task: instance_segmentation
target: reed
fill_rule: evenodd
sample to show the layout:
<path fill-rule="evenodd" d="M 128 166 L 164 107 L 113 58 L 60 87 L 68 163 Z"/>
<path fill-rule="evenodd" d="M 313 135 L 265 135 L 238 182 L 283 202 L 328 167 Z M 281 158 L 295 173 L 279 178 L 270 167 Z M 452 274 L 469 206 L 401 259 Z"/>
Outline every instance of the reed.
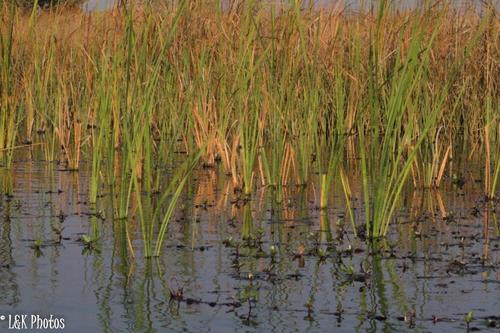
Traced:
<path fill-rule="evenodd" d="M 463 164 L 473 159 L 484 159 L 485 196 L 496 197 L 500 171 L 498 127 L 500 26 L 496 7 L 456 9 L 451 1 L 428 2 L 411 10 L 397 11 L 384 0 L 376 10 L 361 9 L 357 12 L 301 6 L 298 0 L 282 5 L 253 1 L 222 9 L 219 1 L 184 1 L 168 6 L 162 3 L 132 4 L 108 12 L 84 14 L 74 7 L 55 7 L 39 12 L 18 9 L 13 2 L 1 2 L 0 107 L 0 164 L 11 166 L 17 148 L 29 143 L 49 161 L 61 161 L 70 170 L 82 170 L 82 161 L 91 161 L 89 201 L 96 204 L 106 185 L 112 190 L 115 218 L 125 220 L 137 215 L 149 257 L 159 254 L 171 219 L 192 170 L 199 166 L 221 169 L 249 200 L 259 186 L 272 188 L 275 203 L 283 203 L 287 187 L 320 185 L 319 207 L 327 208 L 339 179 L 354 229 L 354 198 L 362 195 L 368 235 L 374 237 L 386 235 L 399 207 L 400 196 L 410 177 L 415 187 L 440 187 L 452 171 L 450 161 L 457 165 L 459 155 L 469 152 Z M 157 193 L 170 199 L 166 214 L 152 223 L 141 204 L 165 208 L 167 198 L 159 206 L 143 197 Z M 179 164 L 178 155 L 188 163 L 177 175 L 165 176 Z M 351 190 L 353 176 L 362 179 L 362 193 Z"/>
<path fill-rule="evenodd" d="M 160 223 L 154 253 L 155 256 L 159 256 L 161 252 L 162 247 L 169 223 L 174 213 L 178 201 L 182 193 L 182 191 L 189 177 L 199 161 L 203 151 L 201 149 L 194 157 L 184 162 L 183 166 L 176 172 L 168 188 L 164 192 L 159 202 L 158 207 L 155 211 L 154 215 L 155 218 L 159 218 L 159 214 L 161 214 L 161 208 L 166 199 L 170 197 L 166 212 L 164 213 Z"/>
<path fill-rule="evenodd" d="M 424 38 L 424 32 L 416 25 L 410 28 L 407 51 L 402 49 L 406 41 L 401 41 L 394 51 L 395 55 L 391 77 L 386 79 L 387 88 L 380 86 L 378 77 L 381 72 L 379 55 L 382 42 L 380 38 L 381 33 L 380 29 L 387 3 L 381 0 L 377 26 L 371 43 L 373 58 L 370 69 L 372 81 L 369 90 L 372 100 L 367 117 L 371 125 L 367 127 L 359 123 L 359 148 L 361 161 L 367 237 L 374 237 L 385 236 L 395 213 L 400 195 L 409 173 L 416 154 L 429 130 L 437 121 L 440 108 L 439 102 L 431 108 L 425 109 L 426 118 L 422 124 L 412 121 L 414 109 L 422 92 L 422 83 L 426 81 L 425 73 L 427 69 L 431 48 L 438 30 L 439 24 L 426 42 Z M 418 132 L 419 138 L 414 134 Z M 410 145 L 412 150 L 407 150 Z"/>
<path fill-rule="evenodd" d="M 14 77 L 13 50 L 15 41 L 13 36 L 14 32 L 15 19 L 16 15 L 16 7 L 14 2 L 6 3 L 2 1 L 2 27 L 0 31 L 0 62 L 1 66 L 0 73 L 0 97 L 2 102 L 0 105 L 0 162 L 8 168 L 11 166 L 16 139 L 18 119 L 22 111 L 18 112 L 18 106 L 19 100 L 14 97 L 16 93 L 14 83 Z"/>
<path fill-rule="evenodd" d="M 484 128 L 485 163 L 485 168 L 484 172 L 485 176 L 484 188 L 484 192 L 487 199 L 493 199 L 497 196 L 496 192 L 500 175 L 500 120 L 498 107 L 495 112 L 492 105 L 491 98 L 488 98 L 486 105 L 486 122 Z"/>

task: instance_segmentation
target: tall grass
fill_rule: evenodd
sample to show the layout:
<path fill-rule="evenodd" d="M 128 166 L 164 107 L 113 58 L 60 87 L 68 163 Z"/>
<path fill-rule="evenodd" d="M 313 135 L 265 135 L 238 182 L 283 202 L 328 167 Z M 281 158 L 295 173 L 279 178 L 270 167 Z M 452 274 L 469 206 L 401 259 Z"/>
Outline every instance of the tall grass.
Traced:
<path fill-rule="evenodd" d="M 500 174 L 500 110 L 497 106 L 496 112 L 493 108 L 491 96 L 486 101 L 485 109 L 486 107 L 486 121 L 484 127 L 484 131 L 485 163 L 485 175 L 484 190 L 486 198 L 493 199 L 497 196 L 496 191 L 499 182 Z"/>
<path fill-rule="evenodd" d="M 0 162 L 10 168 L 12 160 L 14 147 L 16 140 L 18 118 L 22 112 L 18 112 L 18 107 L 19 100 L 14 97 L 16 93 L 14 80 L 15 74 L 13 61 L 14 33 L 14 28 L 16 16 L 16 7 L 14 2 L 6 3 L 2 2 L 2 27 L 0 31 L 0 96 L 1 100 L 0 109 Z"/>
<path fill-rule="evenodd" d="M 408 37 L 402 32 L 400 36 L 408 38 L 409 44 L 406 51 L 402 48 L 403 42 L 394 50 L 395 57 L 389 77 L 381 76 L 380 59 L 380 50 L 383 41 L 380 40 L 382 22 L 387 4 L 381 0 L 376 28 L 372 36 L 373 40 L 371 46 L 373 57 L 369 68 L 371 80 L 369 90 L 372 100 L 368 106 L 368 117 L 370 126 L 365 126 L 361 121 L 358 126 L 359 134 L 359 146 L 363 185 L 367 237 L 377 237 L 385 235 L 392 219 L 402 190 L 410 171 L 415 155 L 427 133 L 437 120 L 440 109 L 440 104 L 419 111 L 426 114 L 422 128 L 418 128 L 420 124 L 414 120 L 412 113 L 417 111 L 419 96 L 424 88 L 420 85 L 426 80 L 424 76 L 427 69 L 431 47 L 439 27 L 436 27 L 428 42 L 424 41 L 423 31 L 418 28 L 416 19 L 413 26 L 407 26 L 411 30 Z M 414 137 L 417 132 L 420 138 Z M 386 81 L 381 83 L 380 78 Z"/>
<path fill-rule="evenodd" d="M 328 208 L 333 189 L 342 187 L 354 225 L 354 196 L 361 196 L 368 236 L 374 237 L 386 235 L 399 207 L 399 199 L 410 175 L 415 187 L 437 187 L 450 175 L 449 160 L 463 152 L 469 152 L 469 159 L 484 159 L 485 195 L 495 198 L 500 169 L 498 136 L 500 25 L 495 7 L 456 9 L 451 1 L 427 2 L 425 6 L 398 12 L 384 0 L 376 10 L 361 9 L 357 11 L 303 7 L 297 1 L 281 4 L 250 1 L 223 11 L 218 1 L 185 1 L 166 6 L 160 3 L 128 5 L 105 13 L 84 14 L 76 8 L 56 7 L 39 13 L 17 9 L 13 2 L 1 2 L 0 163 L 10 166 L 17 148 L 33 143 L 47 161 L 55 161 L 71 170 L 81 170 L 83 161 L 90 161 L 90 203 L 98 203 L 100 195 L 110 191 L 114 201 L 114 215 L 124 223 L 135 216 L 139 220 L 147 257 L 159 254 L 178 201 L 193 169 L 199 166 L 222 169 L 234 187 L 249 200 L 259 186 L 272 187 L 275 204 L 284 204 L 288 186 L 319 188 L 319 208 Z M 351 190 L 352 175 L 356 175 L 363 183 L 361 195 Z M 158 209 L 152 217 L 146 214 L 142 203 Z M 179 155 L 188 163 L 177 169 Z M 160 203 L 149 198 L 160 192 Z"/>

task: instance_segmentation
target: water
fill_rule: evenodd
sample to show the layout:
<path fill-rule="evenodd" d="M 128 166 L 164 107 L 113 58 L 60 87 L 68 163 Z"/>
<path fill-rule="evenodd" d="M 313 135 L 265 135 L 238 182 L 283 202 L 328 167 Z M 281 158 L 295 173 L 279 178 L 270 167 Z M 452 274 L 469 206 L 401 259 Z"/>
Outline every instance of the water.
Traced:
<path fill-rule="evenodd" d="M 89 1 L 85 1 L 82 5 L 82 8 L 85 12 L 102 11 L 108 10 L 114 8 L 118 2 L 115 0 L 87 0 Z"/>
<path fill-rule="evenodd" d="M 314 0 L 314 4 L 319 7 L 341 8 L 349 8 L 355 10 L 361 7 L 369 8 L 377 6 L 377 1 L 355 0 Z M 113 8 L 120 2 L 117 0 L 87 0 L 82 4 L 82 9 L 87 12 L 108 10 Z M 399 8 L 404 9 L 412 8 L 427 2 L 424 0 L 400 0 L 398 1 L 393 1 Z M 479 7 L 486 2 L 482 0 L 455 0 L 453 3 L 458 7 L 464 7 L 469 5 L 472 3 Z M 500 6 L 500 1 L 496 0 L 492 0 L 496 7 Z M 272 3 L 279 3 L 281 2 L 286 3 L 286 1 L 278 0 L 280 1 L 269 1 Z M 222 2 L 227 4 L 233 4 L 233 1 L 226 2 Z"/>
<path fill-rule="evenodd" d="M 271 204 L 269 192 L 258 192 L 250 205 L 240 206 L 226 184 L 225 176 L 215 170 L 198 170 L 170 227 L 163 254 L 158 259 L 146 260 L 142 258 L 139 225 L 133 220 L 113 221 L 111 194 L 107 191 L 97 207 L 98 215 L 86 204 L 88 172 L 71 173 L 57 170 L 57 164 L 18 161 L 11 173 L 1 172 L 0 181 L 4 184 L 11 181 L 14 189 L 13 196 L 0 195 L 0 314 L 37 314 L 64 318 L 67 332 L 320 332 L 324 331 L 349 332 L 403 332 L 408 331 L 465 332 L 464 316 L 473 310 L 472 328 L 487 332 L 499 332 L 492 325 L 500 325 L 500 277 L 498 224 L 492 207 L 481 199 L 481 184 L 470 179 L 462 190 L 449 184 L 440 192 L 407 192 L 401 211 L 388 239 L 389 247 L 368 247 L 365 242 L 354 240 L 351 232 L 344 233 L 338 222 L 345 214 L 341 192 L 334 196 L 331 209 L 323 213 L 316 209 L 317 203 L 312 191 L 291 193 L 282 208 Z M 244 223 L 256 233 L 262 228 L 262 249 L 241 246 L 239 251 L 223 242 L 230 237 L 239 241 Z M 89 234 L 92 221 L 99 226 L 100 237 L 95 249 L 87 249 L 79 240 L 83 234 Z M 135 259 L 128 255 L 127 230 L 135 251 Z M 326 255 L 323 261 L 313 251 L 317 242 Z M 177 300 L 171 300 L 171 290 L 174 294 L 182 288 L 184 294 Z M 270 254 L 271 244 L 280 249 L 273 259 Z M 38 251 L 33 248 L 36 238 L 44 243 Z M 356 215 L 361 221 L 363 212 L 358 202 Z M 7 330 L 7 321 L 0 321 L 0 331 Z M 305 247 L 304 256 L 297 256 L 301 246 Z M 62 230 L 60 244 L 57 230 Z"/>

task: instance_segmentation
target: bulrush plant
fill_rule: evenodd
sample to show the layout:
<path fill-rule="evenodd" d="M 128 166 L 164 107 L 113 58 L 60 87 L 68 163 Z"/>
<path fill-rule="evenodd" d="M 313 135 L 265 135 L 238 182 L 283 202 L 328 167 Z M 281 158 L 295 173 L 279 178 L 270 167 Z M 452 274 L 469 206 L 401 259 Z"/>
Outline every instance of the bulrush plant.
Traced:
<path fill-rule="evenodd" d="M 278 203 L 281 203 L 283 199 L 283 187 L 287 182 L 289 176 L 291 163 L 290 162 L 290 150 L 287 144 L 287 136 L 286 125 L 287 121 L 283 115 L 280 108 L 273 109 L 277 106 L 266 105 L 266 121 L 270 124 L 263 129 L 262 139 L 269 137 L 269 144 L 265 145 L 261 143 L 258 162 L 262 185 L 273 187 L 274 193 L 273 200 Z"/>
<path fill-rule="evenodd" d="M 98 96 L 95 100 L 95 120 L 96 124 L 91 126 L 92 165 L 89 190 L 89 201 L 92 205 L 96 203 L 99 190 L 99 186 L 101 177 L 102 167 L 106 150 L 106 145 L 111 145 L 111 137 L 110 137 L 112 117 L 112 99 L 110 91 L 107 87 L 110 83 L 107 58 L 103 57 L 100 64 L 97 92 Z M 111 154 L 107 158 L 112 160 L 113 155 Z"/>
<path fill-rule="evenodd" d="M 18 107 L 19 100 L 15 98 L 16 91 L 15 91 L 13 53 L 14 41 L 14 29 L 16 9 L 14 2 L 9 3 L 2 1 L 0 4 L 2 12 L 1 18 L 2 24 L 0 31 L 0 97 L 1 101 L 0 106 L 0 163 L 9 168 L 11 166 L 16 140 L 18 120 L 17 117 L 22 114 L 22 110 Z"/>
<path fill-rule="evenodd" d="M 368 237 L 385 236 L 399 206 L 399 198 L 410 176 L 415 187 L 439 187 L 452 176 L 449 171 L 463 163 L 459 155 L 469 151 L 468 159 L 484 158 L 485 196 L 496 197 L 499 179 L 498 94 L 500 27 L 496 8 L 472 6 L 460 11 L 448 0 L 398 11 L 382 0 L 377 10 L 342 11 L 316 7 L 302 8 L 298 1 L 280 4 L 249 0 L 225 11 L 218 1 L 182 1 L 172 4 L 134 2 L 107 12 L 83 13 L 74 8 L 59 6 L 39 11 L 18 10 L 12 1 L 0 1 L 0 164 L 9 166 L 17 150 L 32 144 L 33 155 L 55 162 L 61 155 L 70 169 L 83 171 L 88 164 L 91 168 L 89 201 L 95 205 L 104 191 L 100 184 L 109 186 L 116 216 L 128 230 L 130 219 L 137 218 L 141 224 L 146 257 L 160 254 L 169 223 L 193 169 L 201 166 L 221 169 L 220 175 L 226 174 L 233 187 L 241 190 L 245 201 L 252 199 L 259 187 L 272 188 L 275 203 L 285 203 L 285 192 L 298 185 L 303 193 L 312 193 L 312 186 L 319 184 L 319 207 L 328 208 L 336 179 L 344 192 L 349 216 L 354 224 L 354 197 L 362 195 Z M 354 179 L 361 178 L 362 192 L 358 194 Z M 142 204 L 158 210 L 152 216 Z M 148 197 L 154 195 L 162 198 L 160 204 Z"/>
<path fill-rule="evenodd" d="M 154 250 L 154 252 L 148 254 L 156 256 L 160 255 L 170 221 L 174 214 L 177 203 L 188 180 L 194 169 L 202 156 L 203 150 L 200 150 L 191 158 L 185 161 L 181 167 L 175 172 L 169 186 L 165 189 L 163 194 L 159 201 L 157 208 L 154 213 L 153 221 L 157 219 L 159 221 L 159 228 Z M 166 211 L 162 211 L 162 204 L 168 199 L 170 199 Z M 153 228 L 149 228 L 151 233 L 149 239 L 153 239 Z"/>
<path fill-rule="evenodd" d="M 346 111 L 346 88 L 340 70 L 337 70 L 335 74 L 335 83 L 332 103 L 333 107 L 331 115 L 321 118 L 326 118 L 323 125 L 324 128 L 319 132 L 322 137 L 318 142 L 325 141 L 324 146 L 320 144 L 317 146 L 316 155 L 318 160 L 318 164 L 321 165 L 322 161 L 320 157 L 324 153 L 327 157 L 326 171 L 320 166 L 320 170 L 319 174 L 321 175 L 320 184 L 321 191 L 320 196 L 320 208 L 324 209 L 328 207 L 328 195 L 335 176 L 339 176 L 339 167 L 342 163 L 345 155 L 345 139 L 348 133 L 347 120 L 348 115 Z M 344 187 L 344 191 L 349 191 L 348 187 Z"/>
<path fill-rule="evenodd" d="M 398 204 L 399 198 L 417 153 L 430 131 L 435 130 L 439 134 L 436 126 L 448 95 L 451 84 L 456 78 L 457 73 L 455 69 L 463 64 L 468 55 L 468 50 L 472 49 L 484 30 L 490 19 L 490 15 L 485 15 L 480 21 L 479 26 L 467 43 L 465 52 L 453 63 L 449 77 L 435 94 L 432 104 L 418 102 L 428 97 L 424 83 L 429 79 L 429 64 L 432 48 L 438 34 L 438 28 L 443 22 L 443 13 L 439 13 L 436 24 L 427 40 L 424 37 L 424 30 L 417 26 L 418 18 L 413 24 L 406 54 L 402 53 L 403 49 L 399 46 L 395 51 L 394 69 L 391 77 L 386 79 L 388 89 L 379 91 L 376 84 L 371 86 L 374 91 L 370 94 L 377 97 L 373 101 L 368 118 L 372 125 L 367 128 L 359 125 L 359 138 L 367 236 L 372 237 L 385 236 Z M 370 71 L 374 72 L 373 77 L 379 72 L 378 61 L 375 56 Z M 424 119 L 414 116 L 415 106 L 421 106 L 419 112 L 426 115 Z M 382 21 L 385 4 L 382 0 L 378 20 Z M 377 55 L 381 44 L 375 40 L 373 54 Z M 381 118 L 382 130 L 377 125 Z M 366 132 L 371 133 L 370 138 L 366 138 Z"/>
<path fill-rule="evenodd" d="M 409 37 L 405 37 L 403 32 L 400 38 L 409 38 L 401 41 L 394 51 L 394 60 L 391 76 L 387 78 L 387 87 L 382 87 L 378 77 L 381 71 L 380 61 L 381 35 L 381 25 L 387 5 L 386 1 L 381 1 L 378 16 L 377 27 L 371 44 L 373 59 L 370 64 L 372 82 L 369 89 L 371 100 L 367 110 L 366 120 L 368 125 L 362 124 L 366 121 L 359 121 L 358 125 L 359 139 L 359 152 L 361 160 L 361 166 L 367 237 L 372 238 L 385 236 L 396 209 L 400 195 L 410 171 L 415 155 L 428 131 L 435 123 L 440 110 L 437 108 L 425 110 L 426 118 L 420 131 L 415 123 L 409 122 L 408 113 L 412 111 L 411 104 L 416 103 L 419 94 L 425 81 L 424 71 L 428 70 L 428 64 L 431 47 L 439 27 L 438 25 L 428 41 L 425 41 L 423 32 L 415 22 Z M 402 45 L 409 43 L 407 50 L 403 50 Z M 412 145 L 413 151 L 408 152 L 408 145 Z M 418 130 L 420 138 L 414 139 Z"/>
<path fill-rule="evenodd" d="M 260 89 L 260 83 L 261 77 L 255 74 L 259 72 L 259 67 L 263 64 L 267 51 L 265 49 L 261 55 L 257 55 L 259 32 L 256 27 L 261 16 L 255 17 L 253 13 L 257 8 L 256 1 L 248 1 L 245 6 L 241 24 L 242 33 L 240 33 L 238 61 L 236 64 L 235 79 L 233 90 L 235 98 L 238 104 L 235 105 L 238 125 L 238 136 L 240 144 L 240 165 L 242 184 L 242 189 L 245 196 L 249 196 L 253 193 L 255 168 L 259 149 L 260 138 L 265 124 L 264 111 L 261 107 L 262 96 Z"/>
<path fill-rule="evenodd" d="M 62 146 L 66 164 L 69 171 L 77 171 L 79 167 L 81 149 L 82 133 L 82 123 L 78 121 L 69 121 L 68 123 L 64 122 L 61 123 L 61 126 L 55 128 L 55 131 L 59 139 L 60 145 Z M 66 125 L 72 126 L 67 128 Z"/>
<path fill-rule="evenodd" d="M 497 197 L 496 191 L 500 176 L 500 110 L 497 104 L 496 112 L 492 103 L 492 99 L 488 98 L 485 106 L 486 108 L 486 122 L 484 128 L 485 164 L 485 178 L 484 187 L 485 195 L 487 199 L 493 199 Z"/>

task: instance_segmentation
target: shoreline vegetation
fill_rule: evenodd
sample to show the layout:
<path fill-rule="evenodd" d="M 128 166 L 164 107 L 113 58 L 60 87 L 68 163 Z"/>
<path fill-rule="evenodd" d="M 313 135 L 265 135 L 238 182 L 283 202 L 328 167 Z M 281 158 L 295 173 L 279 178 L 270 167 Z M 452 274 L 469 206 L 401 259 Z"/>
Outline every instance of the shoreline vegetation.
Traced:
<path fill-rule="evenodd" d="M 498 200 L 500 169 L 500 20 L 495 5 L 457 9 L 451 1 L 432 1 L 402 12 L 382 0 L 375 10 L 344 11 L 337 8 L 306 8 L 293 1 L 286 5 L 275 5 L 249 0 L 222 11 L 220 1 L 181 1 L 166 5 L 130 5 L 99 13 L 82 13 L 78 8 L 59 6 L 44 11 L 24 10 L 9 1 L 1 1 L 0 76 L 0 167 L 10 170 L 19 151 L 30 149 L 32 158 L 59 163 L 67 170 L 78 171 L 87 160 L 91 169 L 89 203 L 96 204 L 105 186 L 110 188 L 116 202 L 114 219 L 127 219 L 131 205 L 137 208 L 146 257 L 158 256 L 171 218 L 193 169 L 221 167 L 244 204 L 251 199 L 257 187 L 269 188 L 277 205 L 285 201 L 284 189 L 291 186 L 304 188 L 314 186 L 320 198 L 320 209 L 327 209 L 334 188 L 341 188 L 354 232 L 361 226 L 367 239 L 386 236 L 400 203 L 401 193 L 406 186 L 422 189 L 439 188 L 445 180 L 457 181 L 452 165 L 476 162 L 481 164 L 485 200 Z M 354 195 L 364 207 L 364 221 L 354 221 L 352 211 Z M 159 194 L 151 217 L 142 207 L 151 203 L 147 196 Z M 363 183 L 359 193 L 353 193 L 350 179 L 354 175 Z M 90 244 L 99 237 L 96 226 L 86 241 Z M 13 191 L 5 181 L 3 193 Z"/>

